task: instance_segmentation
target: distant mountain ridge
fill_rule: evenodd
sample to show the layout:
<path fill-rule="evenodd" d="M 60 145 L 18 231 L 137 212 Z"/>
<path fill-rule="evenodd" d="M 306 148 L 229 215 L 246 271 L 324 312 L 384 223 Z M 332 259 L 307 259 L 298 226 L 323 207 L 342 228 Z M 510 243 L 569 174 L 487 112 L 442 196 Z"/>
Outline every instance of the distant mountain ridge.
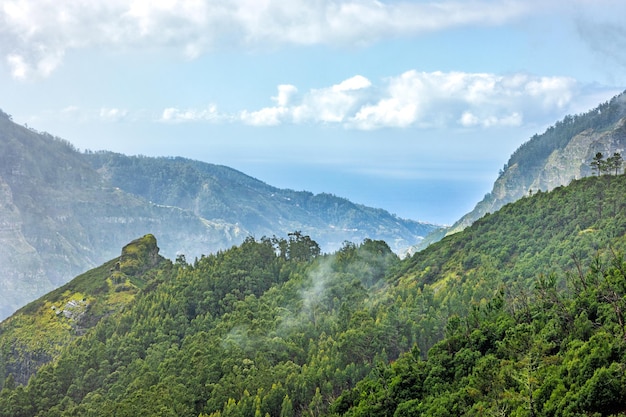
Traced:
<path fill-rule="evenodd" d="M 192 160 L 180 157 L 167 157 L 153 158 L 141 156 L 128 156 L 111 152 L 85 153 L 86 159 L 102 176 L 111 185 L 160 205 L 179 207 L 203 218 L 235 225 L 249 234 L 259 237 L 264 235 L 285 234 L 297 230 L 316 236 L 325 251 L 337 250 L 345 240 L 358 241 L 371 236 L 387 241 L 391 248 L 397 252 L 411 245 L 411 241 L 425 236 L 437 227 L 433 224 L 398 218 L 384 210 L 364 206 L 331 194 L 323 193 L 316 195 L 310 192 L 276 188 L 231 168 Z"/>
<path fill-rule="evenodd" d="M 536 134 L 513 153 L 495 182 L 491 191 L 477 204 L 473 210 L 461 218 L 449 229 L 448 234 L 461 230 L 488 213 L 493 213 L 505 205 L 520 198 L 538 191 L 549 191 L 559 186 L 568 184 L 573 180 L 592 175 L 591 162 L 598 151 L 607 157 L 617 151 L 626 157 L 626 90 L 610 100 L 583 114 L 566 117 L 549 128 L 541 135 Z"/>
<path fill-rule="evenodd" d="M 132 157 L 109 152 L 81 153 L 65 140 L 15 124 L 9 115 L 0 112 L 0 320 L 29 301 L 63 284 L 73 277 L 114 257 L 125 242 L 149 233 L 158 237 L 163 255 L 173 259 L 181 253 L 190 259 L 238 244 L 248 235 L 281 235 L 298 230 L 316 236 L 324 251 L 335 250 L 345 241 L 359 242 L 366 238 L 384 239 L 395 251 L 413 244 L 438 226 L 399 218 L 383 210 L 366 207 L 335 196 L 278 189 L 230 168 L 179 158 Z"/>

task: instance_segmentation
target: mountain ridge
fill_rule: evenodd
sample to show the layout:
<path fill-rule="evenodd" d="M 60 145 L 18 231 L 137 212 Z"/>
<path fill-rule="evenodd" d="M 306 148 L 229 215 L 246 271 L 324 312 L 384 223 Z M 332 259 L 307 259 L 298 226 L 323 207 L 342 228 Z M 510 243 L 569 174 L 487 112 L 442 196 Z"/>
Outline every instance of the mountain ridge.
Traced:
<path fill-rule="evenodd" d="M 487 213 L 493 213 L 503 206 L 533 192 L 542 191 L 549 191 L 561 185 L 566 185 L 573 180 L 592 175 L 591 162 L 596 153 L 600 152 L 607 156 L 617 152 L 624 155 L 626 150 L 626 90 L 591 110 L 575 116 L 569 115 L 549 128 L 543 134 L 536 134 L 518 148 L 510 157 L 494 183 L 491 191 L 470 212 L 463 216 L 450 227 L 447 233 L 454 233 L 466 227 Z"/>
<path fill-rule="evenodd" d="M 334 196 L 278 189 L 230 168 L 179 158 L 132 157 L 105 151 L 97 153 L 80 152 L 67 141 L 14 123 L 9 115 L 0 112 L 0 319 L 6 317 L 23 305 L 81 273 L 115 256 L 120 246 L 136 237 L 151 233 L 159 237 L 162 252 L 171 259 L 182 253 L 190 259 L 240 243 L 249 235 L 279 235 L 299 230 L 309 234 L 319 231 L 320 241 L 326 251 L 339 248 L 345 240 L 358 241 L 368 237 L 377 238 L 384 237 L 397 251 L 418 241 L 437 226 L 398 218 L 383 210 L 371 209 Z M 310 213 L 324 209 L 326 214 L 321 218 Z"/>

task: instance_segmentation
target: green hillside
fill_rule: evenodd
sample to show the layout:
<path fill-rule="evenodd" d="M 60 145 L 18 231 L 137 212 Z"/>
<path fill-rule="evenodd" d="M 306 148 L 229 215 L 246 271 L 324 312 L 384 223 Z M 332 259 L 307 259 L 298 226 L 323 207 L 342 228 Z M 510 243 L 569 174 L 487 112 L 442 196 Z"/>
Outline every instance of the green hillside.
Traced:
<path fill-rule="evenodd" d="M 626 415 L 626 339 L 625 314 L 626 300 L 626 263 L 621 255 L 604 253 L 578 274 L 568 275 L 565 287 L 558 281 L 564 276 L 554 275 L 540 276 L 532 292 L 505 292 L 465 316 L 452 316 L 447 323 L 445 338 L 428 351 L 427 359 L 423 359 L 417 346 L 391 364 L 383 364 L 359 383 L 355 389 L 344 392 L 330 407 L 331 414 L 347 416 L 443 416 L 458 415 L 473 416 L 496 415 L 519 416 L 609 416 Z"/>
<path fill-rule="evenodd" d="M 538 193 L 511 204 L 404 261 L 399 259 L 383 241 L 366 240 L 360 244 L 347 243 L 333 255 L 321 255 L 317 244 L 304 234 L 294 233 L 285 238 L 249 238 L 239 246 L 189 262 L 182 258 L 158 266 L 150 272 L 159 278 L 140 288 L 125 308 L 108 314 L 81 336 L 60 342 L 59 354 L 22 386 L 9 374 L 0 393 L 0 416 L 125 416 L 148 415 L 177 416 L 311 416 L 334 415 L 372 416 L 445 415 L 514 415 L 518 416 L 609 415 L 622 413 L 626 390 L 624 376 L 626 265 L 621 257 L 626 245 L 626 175 L 582 179 L 548 193 Z"/>
<path fill-rule="evenodd" d="M 83 274 L 39 299 L 30 303 L 0 324 L 0 379 L 4 380 L 10 374 L 16 383 L 26 383 L 32 374 L 42 365 L 49 362 L 59 356 L 72 340 L 83 335 L 103 318 L 121 309 L 132 301 L 138 292 L 157 279 L 158 274 L 166 270 L 170 262 L 158 255 L 159 249 L 156 245 L 156 239 L 151 235 L 147 235 L 126 245 L 122 250 L 121 256 Z"/>

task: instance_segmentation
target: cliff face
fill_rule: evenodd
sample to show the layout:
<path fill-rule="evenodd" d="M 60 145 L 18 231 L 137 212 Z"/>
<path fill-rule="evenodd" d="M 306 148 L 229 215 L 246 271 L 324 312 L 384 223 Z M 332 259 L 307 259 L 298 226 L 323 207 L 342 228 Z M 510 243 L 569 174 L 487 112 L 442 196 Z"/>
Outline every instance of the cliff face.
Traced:
<path fill-rule="evenodd" d="M 15 305 L 15 293 L 42 293 L 50 289 L 50 284 L 45 273 L 42 260 L 33 246 L 28 243 L 22 232 L 22 223 L 19 209 L 14 204 L 11 190 L 7 183 L 0 176 L 0 267 L 3 273 L 4 288 L 0 293 L 0 314 L 7 312 Z"/>
<path fill-rule="evenodd" d="M 246 235 L 239 227 L 221 222 L 209 222 L 181 208 L 160 206 L 111 186 L 85 161 L 83 156 L 66 141 L 16 125 L 6 114 L 0 113 L 0 321 L 23 305 L 61 285 L 77 275 L 116 256 L 121 246 L 135 237 L 151 233 L 161 237 L 164 254 L 173 258 L 178 252 L 209 251 L 235 244 Z"/>
<path fill-rule="evenodd" d="M 601 152 L 605 157 L 617 152 L 626 157 L 626 93 L 623 93 L 585 114 L 567 118 L 550 128 L 543 135 L 536 135 L 515 152 L 494 184 L 492 190 L 471 212 L 464 216 L 449 229 L 448 234 L 460 231 L 487 213 L 493 213 L 505 205 L 537 191 L 549 191 L 559 186 L 570 184 L 572 180 L 592 175 L 591 163 L 596 153 Z"/>

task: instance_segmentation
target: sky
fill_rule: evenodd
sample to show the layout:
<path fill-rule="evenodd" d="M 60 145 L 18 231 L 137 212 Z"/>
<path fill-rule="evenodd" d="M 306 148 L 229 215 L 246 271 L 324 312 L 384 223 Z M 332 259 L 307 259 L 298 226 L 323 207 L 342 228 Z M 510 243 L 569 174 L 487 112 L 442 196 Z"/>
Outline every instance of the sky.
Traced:
<path fill-rule="evenodd" d="M 473 208 L 489 190 L 512 152 L 536 133 L 540 133 L 566 115 L 585 112 L 626 89 L 626 3 L 622 0 L 411 0 L 2 0 L 0 7 L 0 108 L 17 122 L 68 140 L 81 150 L 109 150 L 132 155 L 181 156 L 232 167 L 276 187 L 330 193 L 370 206 L 382 208 L 404 218 L 449 225 Z"/>

